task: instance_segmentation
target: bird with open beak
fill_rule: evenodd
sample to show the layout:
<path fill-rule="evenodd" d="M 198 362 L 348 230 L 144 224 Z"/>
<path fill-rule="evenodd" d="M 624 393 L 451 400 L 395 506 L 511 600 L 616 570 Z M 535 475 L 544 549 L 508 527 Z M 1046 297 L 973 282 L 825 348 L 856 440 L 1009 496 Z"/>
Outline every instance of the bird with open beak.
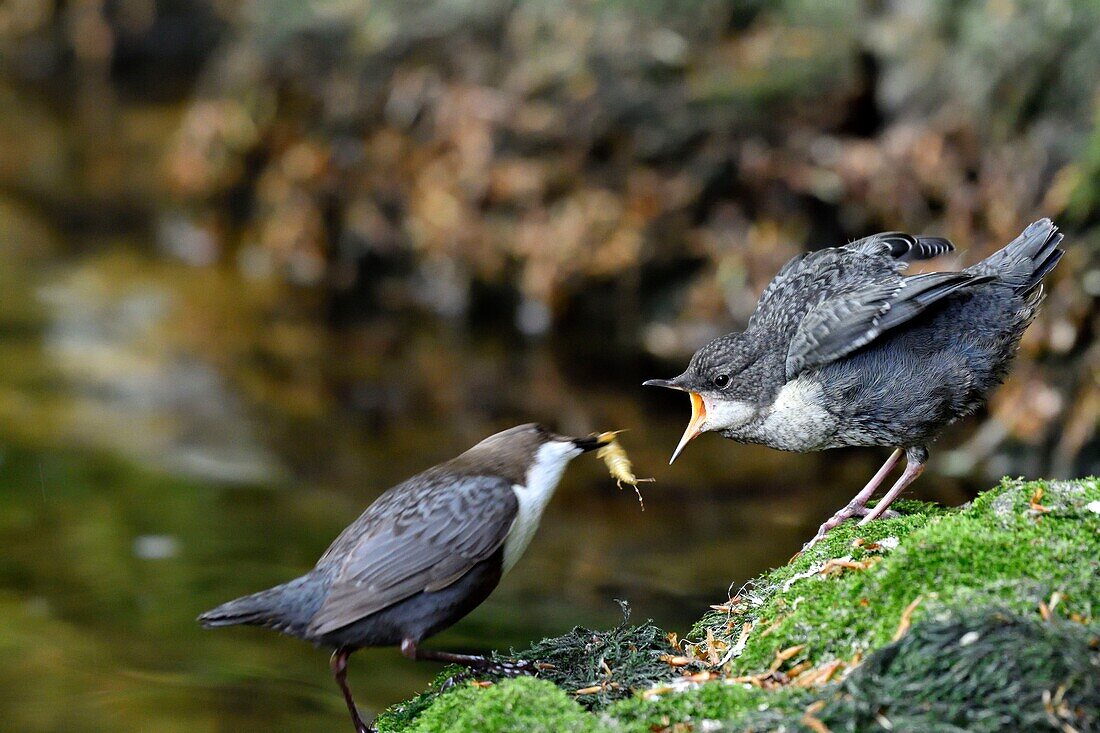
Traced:
<path fill-rule="evenodd" d="M 764 291 L 745 331 L 718 337 L 695 352 L 685 372 L 674 378 L 649 380 L 644 384 L 685 391 L 691 396 L 692 418 L 673 454 L 674 461 L 689 442 L 704 432 L 716 432 L 737 442 L 762 444 L 780 450 L 803 452 L 847 446 L 882 446 L 896 449 L 884 465 L 852 501 L 821 526 L 807 548 L 845 519 L 861 515 L 863 524 L 881 515 L 895 498 L 923 471 L 929 444 L 945 426 L 981 407 L 989 391 L 1002 381 L 1024 331 L 1032 321 L 1043 297 L 1042 279 L 1061 259 L 1061 235 L 1049 219 L 1035 222 L 1003 249 L 963 271 L 901 275 L 910 261 L 927 259 L 954 250 L 947 240 L 893 232 L 874 235 L 843 246 L 802 254 L 787 262 Z M 871 510 L 865 505 L 904 455 L 907 463 L 903 474 Z"/>

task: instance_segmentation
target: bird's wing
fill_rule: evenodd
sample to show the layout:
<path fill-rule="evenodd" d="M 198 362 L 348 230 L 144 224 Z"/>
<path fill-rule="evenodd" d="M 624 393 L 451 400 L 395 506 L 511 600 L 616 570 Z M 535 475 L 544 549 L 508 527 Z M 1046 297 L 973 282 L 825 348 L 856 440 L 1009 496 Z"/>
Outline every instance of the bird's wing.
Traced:
<path fill-rule="evenodd" d="M 791 332 L 810 310 L 826 299 L 865 287 L 869 284 L 900 280 L 900 273 L 906 266 L 904 256 L 914 249 L 905 245 L 907 235 L 884 233 L 856 241 L 844 247 L 823 249 L 797 256 L 784 265 L 765 289 L 749 322 L 748 328 L 761 327 L 780 334 Z"/>
<path fill-rule="evenodd" d="M 422 474 L 414 483 L 413 479 L 391 490 L 368 509 L 363 518 L 338 538 L 319 563 L 319 567 L 326 562 L 339 563 L 325 600 L 309 626 L 312 635 L 322 635 L 349 624 L 422 591 L 437 591 L 455 582 L 478 563 L 490 557 L 502 545 L 515 518 L 518 505 L 515 493 L 508 479 L 492 476 L 455 477 L 451 474 Z"/>
<path fill-rule="evenodd" d="M 787 361 L 788 379 L 792 369 L 798 371 L 810 364 L 837 358 L 872 339 L 883 330 L 880 320 L 894 298 L 900 296 L 903 280 L 902 273 L 910 261 L 931 258 L 953 250 L 953 246 L 947 239 L 915 236 L 900 232 L 884 232 L 860 239 L 842 247 L 824 249 L 796 256 L 783 267 L 764 291 L 747 329 L 764 329 L 782 338 L 790 339 L 790 355 Z"/>
<path fill-rule="evenodd" d="M 904 262 L 929 259 L 953 251 L 955 246 L 947 239 L 938 237 L 916 236 L 901 232 L 884 232 L 869 236 L 851 243 L 842 248 L 851 251 L 879 257 L 885 256 Z"/>
<path fill-rule="evenodd" d="M 793 296 L 813 282 L 814 272 L 812 267 L 803 267 L 805 259 L 817 260 L 821 258 L 823 252 L 832 252 L 836 250 L 824 250 L 820 252 L 798 254 L 787 262 L 777 273 L 762 293 L 748 324 L 749 329 L 757 326 L 774 327 L 778 321 L 787 318 L 787 313 L 793 305 Z"/>
<path fill-rule="evenodd" d="M 785 366 L 787 380 L 794 379 L 800 372 L 838 359 L 871 342 L 881 334 L 912 319 L 933 304 L 964 287 L 991 279 L 964 272 L 938 272 L 903 278 L 899 277 L 887 278 L 880 282 L 865 283 L 863 287 L 838 293 L 824 300 L 809 310 L 796 329 L 789 345 Z"/>

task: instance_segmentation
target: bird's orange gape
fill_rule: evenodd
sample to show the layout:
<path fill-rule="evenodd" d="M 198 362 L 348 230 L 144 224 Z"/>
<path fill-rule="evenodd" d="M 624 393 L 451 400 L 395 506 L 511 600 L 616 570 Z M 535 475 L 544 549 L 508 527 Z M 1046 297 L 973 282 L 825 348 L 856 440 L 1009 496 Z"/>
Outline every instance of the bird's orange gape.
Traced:
<path fill-rule="evenodd" d="M 669 462 L 671 465 L 689 442 L 698 436 L 703 430 L 707 414 L 705 403 L 701 395 L 695 392 L 688 392 L 691 401 L 692 415 L 688 425 Z"/>

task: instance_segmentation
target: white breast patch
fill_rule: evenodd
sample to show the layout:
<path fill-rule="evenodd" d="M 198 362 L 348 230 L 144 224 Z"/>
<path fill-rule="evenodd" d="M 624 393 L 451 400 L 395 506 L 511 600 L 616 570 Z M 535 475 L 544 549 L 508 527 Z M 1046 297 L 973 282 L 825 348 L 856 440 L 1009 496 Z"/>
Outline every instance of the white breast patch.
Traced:
<path fill-rule="evenodd" d="M 569 461 L 582 452 L 570 441 L 551 441 L 541 446 L 534 463 L 527 473 L 525 486 L 514 484 L 513 489 L 519 502 L 516 516 L 504 543 L 503 572 L 507 573 L 516 563 L 528 547 L 539 525 L 543 511 L 554 492 Z"/>
<path fill-rule="evenodd" d="M 783 450 L 804 451 L 817 449 L 823 446 L 836 429 L 836 420 L 823 406 L 821 383 L 800 377 L 783 386 L 762 425 L 761 437 L 765 437 L 765 444 Z"/>

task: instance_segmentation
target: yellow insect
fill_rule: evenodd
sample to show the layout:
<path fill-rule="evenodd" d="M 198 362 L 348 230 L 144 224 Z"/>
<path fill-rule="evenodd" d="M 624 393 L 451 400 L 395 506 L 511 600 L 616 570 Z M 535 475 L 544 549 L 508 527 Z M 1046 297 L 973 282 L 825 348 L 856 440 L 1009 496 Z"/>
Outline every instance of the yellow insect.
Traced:
<path fill-rule="evenodd" d="M 621 491 L 623 482 L 633 487 L 638 498 L 642 511 L 644 511 L 644 502 L 637 484 L 645 482 L 654 482 L 655 478 L 637 478 L 632 471 L 632 464 L 616 437 L 621 431 L 607 431 L 596 436 L 598 441 L 604 445 L 597 450 L 597 458 L 603 460 L 611 475 L 615 480 Z"/>

